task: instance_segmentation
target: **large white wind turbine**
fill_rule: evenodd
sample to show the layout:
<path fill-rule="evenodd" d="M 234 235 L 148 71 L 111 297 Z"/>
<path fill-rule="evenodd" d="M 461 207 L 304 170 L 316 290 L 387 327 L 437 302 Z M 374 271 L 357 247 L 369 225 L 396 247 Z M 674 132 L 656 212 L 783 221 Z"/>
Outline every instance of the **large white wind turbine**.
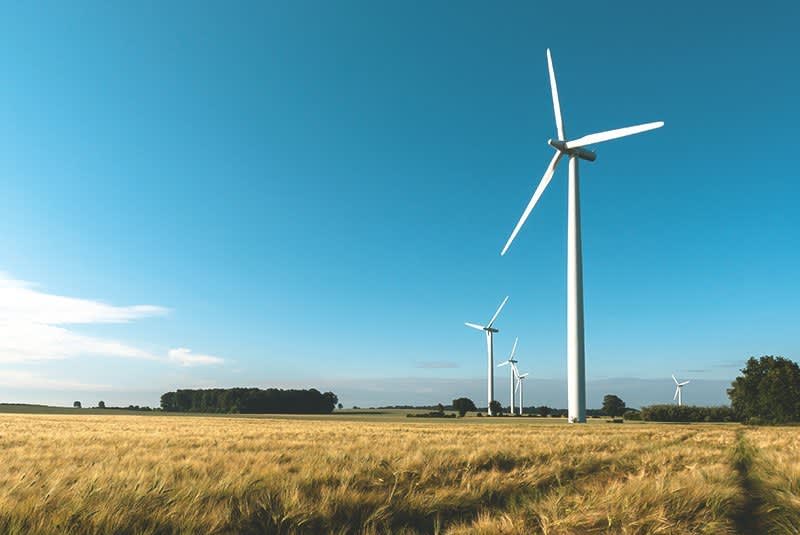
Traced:
<path fill-rule="evenodd" d="M 595 161 L 596 154 L 584 148 L 585 146 L 635 134 L 661 127 L 664 122 L 655 122 L 593 134 L 572 140 L 567 140 L 564 131 L 556 82 L 550 51 L 548 48 L 547 55 L 549 75 L 557 133 L 557 140 L 549 139 L 548 144 L 557 149 L 532 197 L 502 250 L 501 255 L 505 254 L 551 180 L 557 165 L 565 154 L 569 158 L 567 270 L 567 333 L 568 413 L 570 422 L 585 422 L 585 372 L 582 271 L 582 261 L 578 160 Z"/>
<path fill-rule="evenodd" d="M 502 309 L 510 297 L 506 296 L 491 319 L 485 327 L 474 323 L 465 322 L 466 326 L 479 330 L 485 331 L 486 335 L 488 356 L 488 385 L 487 392 L 488 396 L 487 407 L 488 414 L 492 416 L 491 403 L 494 398 L 494 386 L 493 375 L 494 371 L 493 358 L 493 334 L 499 332 L 498 329 L 493 328 L 494 323 Z"/>
<path fill-rule="evenodd" d="M 519 413 L 521 417 L 523 415 L 524 401 L 523 397 L 524 389 L 523 381 L 530 373 L 519 374 L 517 369 L 517 382 L 516 387 L 519 391 Z"/>
<path fill-rule="evenodd" d="M 510 365 L 510 414 L 514 415 L 514 410 L 515 388 L 514 381 L 518 372 L 515 365 L 518 361 L 514 359 L 518 342 L 518 337 L 516 337 L 509 358 L 497 366 L 500 367 Z"/>
<path fill-rule="evenodd" d="M 682 405 L 682 387 L 691 382 L 688 380 L 683 382 L 679 382 L 673 374 L 672 377 L 676 385 L 676 390 L 674 395 L 673 400 L 677 399 L 678 403 L 678 407 Z"/>

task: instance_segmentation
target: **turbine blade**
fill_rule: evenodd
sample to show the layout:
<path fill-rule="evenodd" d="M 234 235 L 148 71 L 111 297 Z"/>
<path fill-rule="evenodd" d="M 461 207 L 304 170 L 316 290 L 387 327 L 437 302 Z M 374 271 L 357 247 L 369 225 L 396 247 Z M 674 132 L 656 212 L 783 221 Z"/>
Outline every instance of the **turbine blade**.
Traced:
<path fill-rule="evenodd" d="M 516 352 L 518 341 L 518 337 L 516 337 L 511 352 L 509 359 L 510 361 L 514 357 Z"/>
<path fill-rule="evenodd" d="M 690 383 L 690 382 L 688 379 L 687 381 L 680 383 L 679 382 L 679 386 L 683 386 Z"/>
<path fill-rule="evenodd" d="M 530 373 L 526 373 L 522 374 L 518 376 L 520 380 L 521 379 L 527 377 L 529 374 Z"/>
<path fill-rule="evenodd" d="M 548 69 L 554 112 L 557 131 L 558 139 L 562 141 L 565 139 L 558 92 L 556 80 L 550 49 L 548 47 L 547 52 Z"/>
<path fill-rule="evenodd" d="M 506 361 L 501 363 L 496 367 L 500 367 L 508 365 L 509 363 L 510 362 Z"/>
<path fill-rule="evenodd" d="M 679 383 L 677 379 L 675 377 L 673 373 L 672 377 L 676 385 L 680 384 Z"/>
<path fill-rule="evenodd" d="M 492 327 L 493 324 L 497 318 L 499 314 L 505 305 L 509 298 L 509 296 L 506 296 L 502 303 L 500 305 L 496 312 L 487 325 L 487 329 L 488 328 Z"/>
<path fill-rule="evenodd" d="M 566 144 L 566 148 L 570 149 L 598 143 L 635 134 L 641 133 L 647 131 L 662 127 L 665 123 L 660 121 L 651 123 L 617 129 L 588 135 L 568 142 Z"/>
<path fill-rule="evenodd" d="M 483 331 L 484 329 L 484 327 L 477 324 L 472 323 L 468 322 L 465 322 L 465 325 L 474 329 Z"/>
<path fill-rule="evenodd" d="M 516 384 L 515 389 L 514 388 L 515 393 L 519 391 L 521 383 L 521 382 L 518 381 Z"/>
<path fill-rule="evenodd" d="M 678 389 L 677 387 L 674 395 L 673 400 L 676 400 L 678 396 L 679 390 L 679 386 Z"/>
<path fill-rule="evenodd" d="M 501 252 L 501 256 L 505 254 L 518 233 L 551 180 L 557 165 L 563 153 L 560 151 L 556 151 L 531 199 L 512 232 Z"/>

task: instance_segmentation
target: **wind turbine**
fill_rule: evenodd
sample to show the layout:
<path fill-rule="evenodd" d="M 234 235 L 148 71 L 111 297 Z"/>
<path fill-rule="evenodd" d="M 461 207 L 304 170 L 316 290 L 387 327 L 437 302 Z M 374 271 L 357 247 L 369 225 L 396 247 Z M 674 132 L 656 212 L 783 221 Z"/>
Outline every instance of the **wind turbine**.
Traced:
<path fill-rule="evenodd" d="M 488 385 L 487 392 L 488 396 L 487 409 L 489 415 L 492 416 L 491 403 L 494 399 L 494 386 L 493 375 L 494 371 L 493 358 L 493 334 L 499 332 L 498 329 L 493 328 L 494 323 L 502 309 L 510 297 L 506 296 L 491 319 L 485 327 L 474 323 L 465 322 L 466 326 L 479 330 L 485 331 L 487 343 L 488 361 Z"/>
<path fill-rule="evenodd" d="M 691 382 L 689 380 L 682 382 L 678 382 L 673 373 L 672 377 L 676 385 L 676 390 L 674 395 L 673 400 L 677 399 L 678 403 L 678 407 L 682 405 L 682 394 L 681 396 L 683 386 Z"/>
<path fill-rule="evenodd" d="M 561 113 L 556 81 L 550 50 L 547 48 L 547 60 L 557 133 L 557 139 L 547 141 L 556 151 L 532 197 L 502 250 L 501 255 L 505 254 L 551 180 L 558 164 L 565 154 L 569 159 L 568 186 L 567 288 L 567 348 L 568 390 L 568 413 L 570 422 L 585 422 L 586 401 L 585 390 L 585 374 L 582 260 L 578 159 L 590 161 L 596 160 L 596 154 L 584 148 L 585 146 L 631 135 L 662 127 L 664 122 L 655 122 L 597 133 L 570 140 L 566 139 Z"/>
<path fill-rule="evenodd" d="M 523 374 L 517 374 L 517 383 L 516 387 L 519 391 L 519 413 L 521 417 L 523 414 L 523 406 L 524 408 L 523 400 L 523 396 L 524 388 L 523 381 L 530 373 L 525 373 Z"/>
<path fill-rule="evenodd" d="M 514 404 L 515 394 L 514 379 L 517 374 L 517 370 L 515 365 L 518 361 L 514 359 L 518 342 L 518 337 L 516 337 L 511 353 L 507 360 L 497 366 L 500 367 L 510 365 L 510 414 L 514 415 Z"/>

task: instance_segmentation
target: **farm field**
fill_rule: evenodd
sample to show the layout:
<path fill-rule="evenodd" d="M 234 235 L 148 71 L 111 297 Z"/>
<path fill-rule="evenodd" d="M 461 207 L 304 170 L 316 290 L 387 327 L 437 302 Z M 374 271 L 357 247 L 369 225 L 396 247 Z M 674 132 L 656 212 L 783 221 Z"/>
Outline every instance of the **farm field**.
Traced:
<path fill-rule="evenodd" d="M 523 534 L 532 533 L 797 533 L 800 527 L 800 427 L 749 428 L 736 424 L 673 425 L 643 424 L 544 425 L 539 419 L 518 419 L 486 425 L 479 419 L 417 422 L 395 416 L 394 420 L 258 418 L 58 414 L 0 414 L 0 534 L 373 533 Z"/>

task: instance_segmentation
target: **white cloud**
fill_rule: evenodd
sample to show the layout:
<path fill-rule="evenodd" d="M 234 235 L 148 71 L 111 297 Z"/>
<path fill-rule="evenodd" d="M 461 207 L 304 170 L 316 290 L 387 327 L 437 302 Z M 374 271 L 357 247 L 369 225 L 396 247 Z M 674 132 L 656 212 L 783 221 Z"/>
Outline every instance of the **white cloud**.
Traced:
<path fill-rule="evenodd" d="M 219 364 L 223 362 L 222 358 L 194 353 L 185 348 L 171 349 L 167 357 L 155 355 L 149 352 L 115 340 L 79 334 L 63 326 L 74 324 L 94 324 L 127 323 L 133 320 L 168 314 L 168 308 L 152 305 L 115 306 L 98 301 L 50 294 L 37 290 L 33 284 L 13 279 L 0 271 L 0 363 L 18 363 L 89 356 L 118 357 L 178 362 L 184 366 Z"/>
<path fill-rule="evenodd" d="M 209 355 L 197 354 L 193 354 L 191 350 L 187 348 L 176 348 L 169 350 L 168 355 L 169 359 L 179 363 L 184 366 L 208 365 L 221 364 L 225 361 L 221 358 Z"/>

